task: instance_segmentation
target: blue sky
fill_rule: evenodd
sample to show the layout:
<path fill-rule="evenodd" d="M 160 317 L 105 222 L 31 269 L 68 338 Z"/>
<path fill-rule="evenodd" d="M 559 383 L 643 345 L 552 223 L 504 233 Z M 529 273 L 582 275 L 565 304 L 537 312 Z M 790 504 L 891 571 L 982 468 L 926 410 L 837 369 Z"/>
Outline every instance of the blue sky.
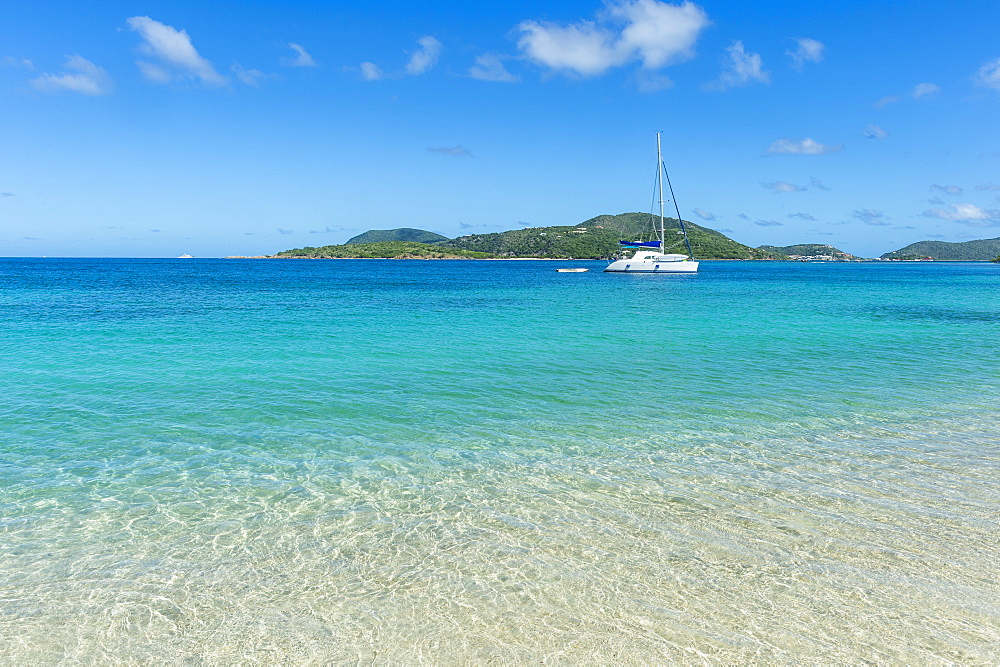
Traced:
<path fill-rule="evenodd" d="M 267 254 L 293 247 L 339 243 L 367 229 L 418 227 L 449 236 L 582 221 L 597 214 L 650 210 L 656 131 L 662 131 L 666 159 L 683 216 L 748 244 L 828 243 L 870 257 L 925 238 L 952 241 L 1000 237 L 1000 2 L 659 2 L 655 0 L 541 3 L 339 2 L 0 2 L 0 8 L 0 256 L 211 256 Z"/>

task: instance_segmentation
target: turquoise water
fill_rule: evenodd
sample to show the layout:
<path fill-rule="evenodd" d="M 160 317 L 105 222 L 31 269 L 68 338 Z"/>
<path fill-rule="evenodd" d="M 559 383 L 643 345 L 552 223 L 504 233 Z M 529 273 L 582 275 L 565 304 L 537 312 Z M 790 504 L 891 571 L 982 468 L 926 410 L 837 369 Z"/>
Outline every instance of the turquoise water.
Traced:
<path fill-rule="evenodd" d="M 999 662 L 1000 658 L 1000 266 L 988 264 L 815 264 L 706 261 L 697 276 L 604 275 L 602 263 L 523 261 L 317 261 L 0 259 L 0 661 L 11 662 L 654 662 Z M 556 266 L 585 266 L 591 273 L 558 274 Z"/>

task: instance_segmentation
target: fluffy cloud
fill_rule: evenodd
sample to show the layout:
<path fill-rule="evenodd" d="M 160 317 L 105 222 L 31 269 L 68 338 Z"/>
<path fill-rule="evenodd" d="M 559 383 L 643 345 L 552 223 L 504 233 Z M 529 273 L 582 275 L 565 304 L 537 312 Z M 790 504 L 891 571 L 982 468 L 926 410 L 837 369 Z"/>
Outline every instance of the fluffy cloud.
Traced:
<path fill-rule="evenodd" d="M 254 86 L 259 86 L 260 82 L 269 76 L 262 71 L 255 69 L 244 69 L 239 63 L 235 63 L 231 66 L 231 70 L 239 81 L 247 85 Z"/>
<path fill-rule="evenodd" d="M 551 69 L 595 77 L 611 68 L 639 60 L 646 69 L 657 69 L 693 56 L 693 48 L 701 32 L 710 22 L 701 8 L 691 2 L 673 5 L 655 0 L 635 0 L 609 6 L 597 22 L 585 20 L 566 25 L 530 20 L 523 21 L 516 29 L 521 33 L 518 45 L 524 56 L 535 63 Z"/>
<path fill-rule="evenodd" d="M 881 98 L 872 105 L 876 108 L 880 109 L 900 101 L 900 97 L 895 95 L 890 95 Z"/>
<path fill-rule="evenodd" d="M 375 81 L 384 78 L 384 73 L 378 66 L 370 62 L 362 62 L 360 65 L 362 76 L 366 81 Z"/>
<path fill-rule="evenodd" d="M 494 54 L 486 53 L 476 58 L 476 64 L 470 69 L 469 76 L 472 78 L 485 81 L 508 82 L 516 82 L 520 78 L 508 71 L 505 67 L 500 57 Z"/>
<path fill-rule="evenodd" d="M 985 210 L 971 203 L 962 203 L 960 204 L 951 204 L 948 209 L 933 209 L 924 212 L 922 216 L 933 218 L 958 222 L 978 226 L 988 227 L 1000 225 L 1000 210 Z"/>
<path fill-rule="evenodd" d="M 1000 57 L 981 66 L 976 75 L 975 80 L 978 85 L 994 89 L 1000 91 Z"/>
<path fill-rule="evenodd" d="M 296 58 L 282 58 L 280 64 L 291 67 L 316 67 L 316 63 L 312 57 L 301 45 L 294 43 L 289 43 L 288 47 L 297 53 Z"/>
<path fill-rule="evenodd" d="M 388 78 L 397 78 L 404 75 L 418 76 L 424 73 L 435 65 L 442 49 L 442 43 L 434 37 L 425 36 L 418 39 L 418 48 L 412 53 L 403 73 L 387 74 L 377 65 L 371 62 L 364 62 L 360 64 L 361 76 L 367 81 L 373 81 Z"/>
<path fill-rule="evenodd" d="M 914 99 L 919 99 L 941 91 L 940 87 L 934 84 L 928 83 L 921 83 L 915 86 L 911 94 Z"/>
<path fill-rule="evenodd" d="M 708 212 L 698 208 L 694 209 L 694 213 L 704 220 L 709 221 L 714 221 L 717 217 L 715 215 L 709 212 Z"/>
<path fill-rule="evenodd" d="M 786 182 L 778 181 L 779 182 L 765 183 L 761 183 L 762 188 L 769 189 L 776 193 L 800 192 L 806 190 L 806 187 L 792 184 Z"/>
<path fill-rule="evenodd" d="M 63 68 L 72 71 L 55 74 L 44 74 L 32 80 L 31 84 L 35 89 L 46 92 L 53 92 L 68 91 L 93 96 L 97 96 L 109 94 L 113 87 L 112 81 L 104 69 L 77 55 L 68 58 Z"/>
<path fill-rule="evenodd" d="M 776 141 L 767 149 L 766 153 L 771 154 L 789 154 L 812 155 L 821 155 L 833 153 L 842 150 L 843 144 L 829 145 L 820 144 L 809 137 L 801 140 L 783 139 Z"/>
<path fill-rule="evenodd" d="M 870 124 L 865 127 L 863 134 L 868 139 L 883 139 L 888 136 L 888 132 L 876 124 Z"/>
<path fill-rule="evenodd" d="M 942 192 L 949 195 L 959 195 L 963 192 L 963 188 L 953 185 L 945 186 L 934 184 L 930 186 L 931 190 Z"/>
<path fill-rule="evenodd" d="M 418 41 L 419 48 L 411 56 L 410 60 L 406 66 L 407 73 L 413 75 L 421 75 L 435 65 L 439 57 L 442 47 L 442 43 L 434 37 L 428 36 L 423 36 Z"/>
<path fill-rule="evenodd" d="M 804 63 L 808 61 L 813 62 L 820 62 L 823 58 L 824 45 L 820 42 L 816 40 L 808 38 L 797 38 L 796 41 L 799 47 L 794 51 L 786 51 L 786 55 L 792 58 L 793 62 L 793 66 L 797 69 L 801 69 Z"/>
<path fill-rule="evenodd" d="M 888 222 L 890 218 L 880 211 L 869 209 L 860 209 L 852 212 L 852 217 L 861 221 L 868 225 L 879 226 L 886 226 L 892 224 Z"/>
<path fill-rule="evenodd" d="M 149 79 L 158 83 L 167 83 L 180 79 L 191 78 L 196 79 L 209 86 L 223 86 L 227 81 L 214 68 L 210 62 L 198 54 L 186 32 L 154 20 L 146 16 L 134 16 L 125 21 L 132 30 L 139 33 L 145 42 L 139 47 L 142 53 L 158 60 L 158 64 L 142 60 L 137 63 L 144 75 Z"/>
<path fill-rule="evenodd" d="M 727 50 L 727 56 L 723 59 L 724 70 L 718 79 L 703 86 L 705 90 L 716 90 L 720 91 L 735 87 L 745 86 L 755 81 L 769 84 L 770 74 L 762 69 L 762 60 L 759 54 L 746 52 L 742 42 L 737 40 Z"/>

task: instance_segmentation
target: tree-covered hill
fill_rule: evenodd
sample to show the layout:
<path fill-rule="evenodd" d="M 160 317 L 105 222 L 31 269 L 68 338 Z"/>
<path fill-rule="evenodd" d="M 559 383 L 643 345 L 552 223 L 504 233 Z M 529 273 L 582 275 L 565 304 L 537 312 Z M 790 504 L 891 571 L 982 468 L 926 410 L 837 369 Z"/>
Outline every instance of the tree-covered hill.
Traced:
<path fill-rule="evenodd" d="M 936 260 L 945 261 L 990 261 L 1000 253 L 1000 238 L 995 238 L 958 242 L 930 241 L 921 241 L 882 255 L 881 259 L 920 259 L 929 257 Z"/>
<path fill-rule="evenodd" d="M 369 230 L 348 240 L 345 244 L 361 244 L 391 242 L 395 241 L 423 243 L 433 243 L 449 240 L 445 236 L 428 231 L 411 228 L 398 228 L 389 230 Z"/>
<path fill-rule="evenodd" d="M 337 259 L 483 259 L 492 257 L 488 253 L 470 251 L 412 242 L 392 241 L 375 243 L 334 245 L 318 247 L 307 247 L 283 251 L 271 256 L 277 258 Z"/>
<path fill-rule="evenodd" d="M 653 226 L 658 226 L 658 218 L 651 221 L 648 213 L 624 213 L 617 215 L 601 215 L 576 225 L 527 228 L 498 233 L 468 235 L 440 243 L 438 247 L 485 252 L 502 257 L 573 258 L 579 259 L 607 257 L 618 251 L 618 240 L 653 240 Z M 783 254 L 752 248 L 739 243 L 716 231 L 685 221 L 695 259 L 787 259 Z M 688 253 L 676 219 L 667 219 L 667 252 Z"/>
<path fill-rule="evenodd" d="M 775 246 L 765 245 L 759 246 L 759 249 L 769 252 L 778 253 L 790 256 L 796 255 L 809 257 L 822 256 L 831 256 L 837 259 L 854 259 L 854 256 L 827 244 L 798 244 L 787 246 Z"/>

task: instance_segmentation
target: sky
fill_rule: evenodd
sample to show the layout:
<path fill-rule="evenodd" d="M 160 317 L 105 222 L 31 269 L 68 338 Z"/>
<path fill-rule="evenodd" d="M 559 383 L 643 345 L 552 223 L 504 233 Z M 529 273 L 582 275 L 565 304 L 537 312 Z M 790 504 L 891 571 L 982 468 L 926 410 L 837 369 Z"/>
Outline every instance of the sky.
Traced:
<path fill-rule="evenodd" d="M 536 226 L 577 224 L 597 215 L 651 210 L 656 132 L 662 132 L 664 156 L 682 216 L 751 246 L 826 243 L 860 256 L 873 257 L 919 240 L 961 241 L 1000 235 L 1000 2 L 990 1 L 674 2 L 643 0 L 478 3 L 262 1 L 40 2 L 0 1 L 0 256 L 203 257 L 270 254 L 291 248 L 341 243 L 365 230 L 418 227 L 451 237 Z"/>

